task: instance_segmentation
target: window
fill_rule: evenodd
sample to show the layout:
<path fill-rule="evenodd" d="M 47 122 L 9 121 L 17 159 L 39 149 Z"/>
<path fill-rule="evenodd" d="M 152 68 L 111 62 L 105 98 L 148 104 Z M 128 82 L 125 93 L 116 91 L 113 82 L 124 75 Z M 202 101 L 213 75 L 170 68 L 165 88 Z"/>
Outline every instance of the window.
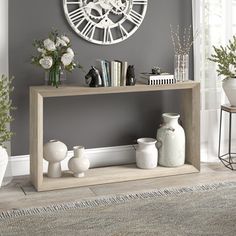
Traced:
<path fill-rule="evenodd" d="M 236 0 L 193 0 L 193 15 L 194 29 L 200 31 L 199 37 L 197 39 L 194 46 L 194 59 L 195 78 L 201 81 L 201 141 L 202 161 L 214 161 L 218 160 L 217 155 L 218 143 L 219 113 L 220 105 L 227 102 L 222 90 L 221 79 L 217 79 L 216 64 L 208 60 L 213 52 L 213 45 L 225 45 L 234 34 L 236 35 Z"/>

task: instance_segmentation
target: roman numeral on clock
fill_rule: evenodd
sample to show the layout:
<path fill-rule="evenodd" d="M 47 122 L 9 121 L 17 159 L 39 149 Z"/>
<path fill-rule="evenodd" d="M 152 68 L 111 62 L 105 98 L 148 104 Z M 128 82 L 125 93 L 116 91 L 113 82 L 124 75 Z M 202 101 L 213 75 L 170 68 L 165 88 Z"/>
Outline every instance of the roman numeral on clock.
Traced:
<path fill-rule="evenodd" d="M 106 27 L 105 29 L 104 27 L 103 41 L 105 43 L 112 42 L 113 40 L 113 38 L 110 27 Z"/>
<path fill-rule="evenodd" d="M 87 37 L 91 39 L 93 38 L 96 27 L 96 26 L 95 24 L 91 22 L 87 22 L 87 23 L 81 32 L 81 34 L 82 34 Z"/>
<path fill-rule="evenodd" d="M 84 11 L 80 8 L 78 9 L 77 9 L 69 13 L 69 16 L 72 22 L 75 26 L 76 28 L 83 22 L 84 18 Z"/>
<path fill-rule="evenodd" d="M 131 2 L 135 5 L 147 5 L 147 0 L 134 0 Z"/>
<path fill-rule="evenodd" d="M 134 10 L 132 9 L 127 17 L 128 21 L 129 20 L 137 26 L 139 26 L 141 23 L 143 19 L 143 16 L 138 13 Z"/>
<path fill-rule="evenodd" d="M 119 27 L 122 37 L 123 38 L 128 36 L 128 33 L 126 29 L 120 24 L 119 23 Z"/>

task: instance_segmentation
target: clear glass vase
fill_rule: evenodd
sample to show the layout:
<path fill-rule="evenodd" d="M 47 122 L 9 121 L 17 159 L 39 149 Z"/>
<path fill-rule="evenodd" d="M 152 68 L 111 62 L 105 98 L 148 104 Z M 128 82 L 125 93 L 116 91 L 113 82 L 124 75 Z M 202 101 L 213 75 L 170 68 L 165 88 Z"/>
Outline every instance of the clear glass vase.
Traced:
<path fill-rule="evenodd" d="M 45 85 L 56 86 L 54 87 L 59 87 L 59 85 L 62 85 L 66 83 L 66 71 L 64 70 L 59 66 L 54 66 L 49 70 L 45 71 Z"/>
<path fill-rule="evenodd" d="M 175 55 L 174 70 L 175 78 L 177 82 L 183 82 L 189 80 L 189 55 L 187 54 L 177 54 Z"/>

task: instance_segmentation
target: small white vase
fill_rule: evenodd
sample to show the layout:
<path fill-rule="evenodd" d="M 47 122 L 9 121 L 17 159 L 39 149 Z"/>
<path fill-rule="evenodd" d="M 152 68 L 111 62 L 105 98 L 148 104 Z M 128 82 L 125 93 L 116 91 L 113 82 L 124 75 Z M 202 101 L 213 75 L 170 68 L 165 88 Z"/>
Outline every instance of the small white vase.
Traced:
<path fill-rule="evenodd" d="M 156 147 L 156 140 L 151 138 L 142 138 L 137 140 L 138 144 L 138 146 L 136 152 L 136 166 L 142 169 L 152 169 L 156 167 L 157 167 L 158 157 L 158 155 Z"/>
<path fill-rule="evenodd" d="M 43 158 L 49 162 L 48 167 L 48 177 L 53 178 L 57 178 L 61 177 L 61 164 L 60 162 L 66 158 L 68 149 L 67 150 L 67 146 L 63 143 L 59 141 L 55 140 L 50 140 L 49 142 L 44 145 L 43 152 Z"/>
<path fill-rule="evenodd" d="M 84 172 L 88 170 L 90 166 L 90 162 L 88 158 L 86 157 L 85 152 L 85 148 L 82 146 L 76 146 L 74 147 L 73 148 L 74 152 L 74 156 L 69 160 L 68 165 L 69 170 L 73 172 L 74 177 L 81 178 L 79 177 L 84 177 Z"/>
<path fill-rule="evenodd" d="M 1 146 L 0 147 L 0 187 L 2 186 L 2 182 L 4 177 L 8 162 L 8 155 L 6 149 Z"/>
<path fill-rule="evenodd" d="M 179 125 L 178 120 L 180 116 L 179 114 L 173 113 L 164 113 L 162 116 L 164 120 L 164 124 L 158 129 L 157 134 L 157 145 L 159 156 L 159 165 L 166 167 L 177 167 L 185 164 L 185 133 L 183 128 Z"/>
<path fill-rule="evenodd" d="M 223 80 L 222 86 L 227 97 L 229 101 L 231 106 L 236 106 L 236 78 L 230 78 Z"/>

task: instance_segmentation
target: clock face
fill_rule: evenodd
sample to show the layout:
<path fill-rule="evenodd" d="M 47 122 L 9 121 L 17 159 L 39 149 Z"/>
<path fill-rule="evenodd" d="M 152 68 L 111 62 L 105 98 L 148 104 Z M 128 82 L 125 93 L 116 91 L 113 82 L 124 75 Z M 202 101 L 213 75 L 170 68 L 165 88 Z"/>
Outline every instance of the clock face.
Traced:
<path fill-rule="evenodd" d="M 148 2 L 148 0 L 63 0 L 64 11 L 67 19 L 69 23 L 76 33 L 85 39 L 93 43 L 97 44 L 108 45 L 117 43 L 122 41 L 126 39 L 132 35 L 138 28 L 141 24 L 145 16 Z"/>

